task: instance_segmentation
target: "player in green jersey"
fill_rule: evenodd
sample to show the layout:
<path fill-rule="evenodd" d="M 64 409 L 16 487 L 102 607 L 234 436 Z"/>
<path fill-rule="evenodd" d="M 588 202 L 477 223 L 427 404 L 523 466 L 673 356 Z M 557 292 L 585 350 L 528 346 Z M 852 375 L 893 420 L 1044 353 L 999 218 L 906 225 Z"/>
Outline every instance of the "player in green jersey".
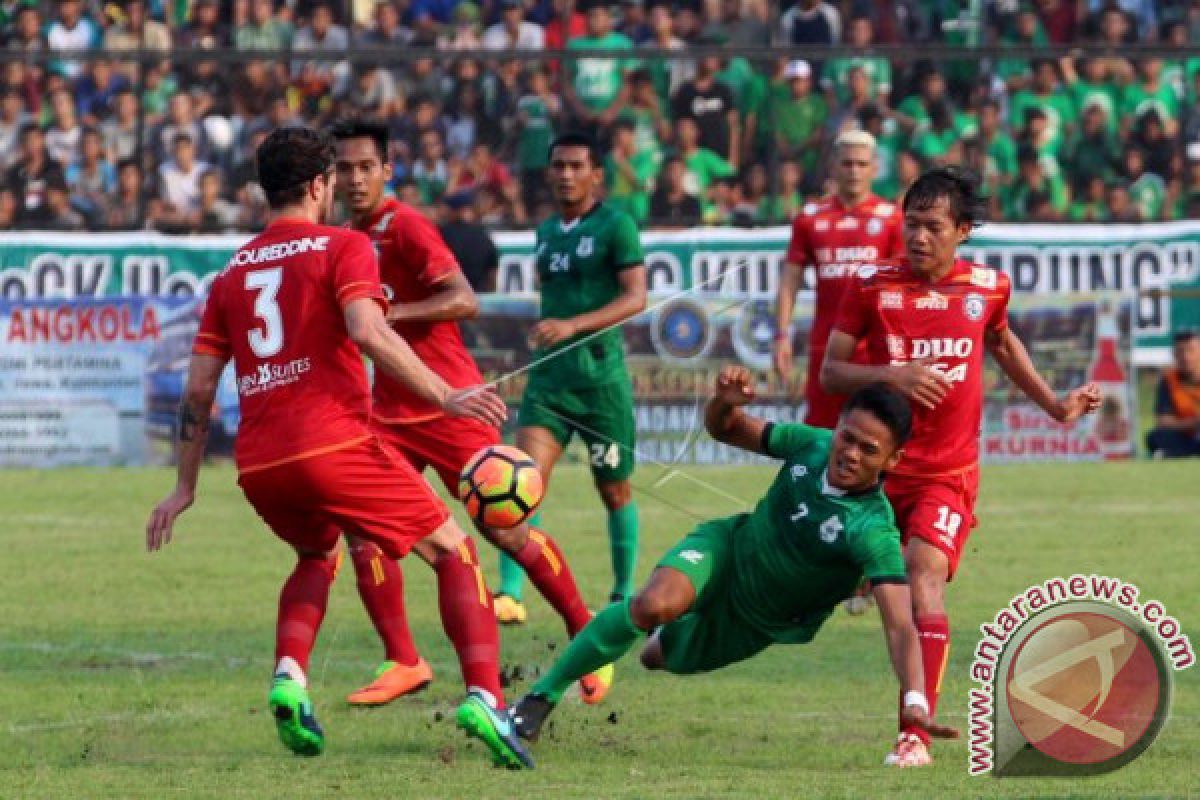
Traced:
<path fill-rule="evenodd" d="M 880 384 L 861 389 L 846 402 L 835 431 L 795 424 L 775 424 L 745 414 L 742 407 L 754 399 L 750 372 L 741 366 L 724 367 L 706 411 L 705 427 L 717 441 L 784 461 L 773 483 L 752 512 L 700 524 L 660 561 L 647 584 L 633 597 L 605 608 L 574 638 L 561 657 L 510 712 L 519 735 L 532 741 L 568 686 L 579 677 L 622 657 L 643 634 L 653 632 L 642 654 L 643 666 L 683 675 L 709 671 L 752 657 L 773 643 L 808 643 L 839 603 L 851 595 L 864 575 L 870 582 L 884 625 L 889 654 L 903 693 L 901 721 L 950 736 L 929 723 L 922 665 L 899 536 L 890 506 L 881 489 L 882 473 L 896 464 L 911 430 L 911 411 L 904 397 Z"/>
<path fill-rule="evenodd" d="M 583 438 L 596 487 L 607 511 L 614 578 L 612 598 L 630 595 L 637 553 L 638 519 L 629 479 L 634 467 L 635 429 L 631 381 L 625 365 L 623 332 L 616 326 L 644 310 L 646 302 L 646 273 L 637 225 L 629 215 L 596 199 L 605 174 L 596 143 L 584 134 L 570 133 L 557 137 L 551 145 L 548 175 L 557 213 L 538 226 L 536 233 L 536 262 L 541 294 L 541 318 L 531 333 L 534 361 L 519 413 L 517 446 L 532 456 L 546 481 L 573 435 Z M 515 562 L 501 557 L 501 585 L 494 604 L 500 622 L 524 622 L 525 610 L 520 601 L 523 574 Z"/>

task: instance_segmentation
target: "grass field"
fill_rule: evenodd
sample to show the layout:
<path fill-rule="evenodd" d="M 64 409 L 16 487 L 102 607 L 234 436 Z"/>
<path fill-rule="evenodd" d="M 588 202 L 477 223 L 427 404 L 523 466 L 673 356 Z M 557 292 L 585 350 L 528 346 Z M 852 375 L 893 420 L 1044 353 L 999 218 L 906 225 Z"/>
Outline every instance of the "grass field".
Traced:
<path fill-rule="evenodd" d="M 682 679 L 639 671 L 632 657 L 623 662 L 607 705 L 591 710 L 569 699 L 535 752 L 539 769 L 526 774 L 497 771 L 453 727 L 449 715 L 462 691 L 451 649 L 441 636 L 429 571 L 415 561 L 408 570 L 408 599 L 416 635 L 437 676 L 430 690 L 382 710 L 351 710 L 342 697 L 367 679 L 380 654 L 348 570 L 339 578 L 312 664 L 315 700 L 331 741 L 326 756 L 302 761 L 281 749 L 265 709 L 277 591 L 292 562 L 287 549 L 269 536 L 241 499 L 229 467 L 207 470 L 199 503 L 183 520 L 176 543 L 152 558 L 141 549 L 143 516 L 172 480 L 166 470 L 0 472 L 3 536 L 0 566 L 0 798 L 327 798 L 518 798 L 915 797 L 1182 797 L 1200 793 L 1200 669 L 1178 674 L 1172 720 L 1151 751 L 1123 771 L 1082 782 L 968 778 L 965 744 L 939 745 L 932 770 L 895 773 L 879 766 L 892 737 L 895 691 L 876 618 L 837 615 L 809 647 L 777 647 L 753 661 L 707 677 Z M 1200 495 L 1195 464 L 1133 464 L 987 468 L 977 529 L 950 597 L 954 642 L 943 715 L 964 723 L 969 661 L 979 627 L 1019 590 L 1053 575 L 1096 571 L 1139 584 L 1145 596 L 1158 597 L 1200 645 L 1200 598 L 1195 589 L 1200 549 Z M 546 508 L 546 526 L 562 540 L 588 599 L 607 592 L 609 571 L 602 514 L 581 470 L 570 466 L 557 474 Z M 641 500 L 644 540 L 641 573 L 700 517 L 737 511 L 733 501 L 677 478 Z M 531 625 L 503 631 L 503 663 L 528 675 L 549 663 L 563 639 L 560 625 L 540 599 L 530 598 Z M 770 479 L 766 468 L 698 469 L 694 474 L 751 503 Z"/>

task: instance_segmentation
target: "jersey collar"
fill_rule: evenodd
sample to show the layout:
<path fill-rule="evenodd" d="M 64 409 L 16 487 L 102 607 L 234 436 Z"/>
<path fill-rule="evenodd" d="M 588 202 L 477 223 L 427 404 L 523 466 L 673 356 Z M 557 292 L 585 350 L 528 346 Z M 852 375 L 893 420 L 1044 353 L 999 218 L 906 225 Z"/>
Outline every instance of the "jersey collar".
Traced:
<path fill-rule="evenodd" d="M 846 211 L 864 210 L 876 202 L 877 198 L 873 193 L 869 193 L 857 204 L 853 206 L 847 206 L 839 195 L 834 192 L 832 199 L 834 206 L 837 210 Z"/>
<path fill-rule="evenodd" d="M 585 220 L 597 211 L 603 205 L 602 201 L 597 201 L 588 211 L 573 220 L 569 223 L 565 222 L 560 215 L 558 221 L 558 225 L 560 232 L 565 234 L 569 233 Z"/>
<path fill-rule="evenodd" d="M 400 206 L 400 202 L 393 197 L 385 196 L 380 203 L 377 208 L 373 211 L 366 224 L 358 229 L 366 231 L 374 228 L 387 214 L 395 212 Z"/>
<path fill-rule="evenodd" d="M 828 465 L 821 473 L 821 492 L 824 496 L 840 498 L 853 497 L 861 497 L 876 492 L 881 488 L 883 481 L 883 476 L 881 475 L 879 482 L 859 492 L 852 493 L 847 490 L 837 488 L 830 484 L 828 478 Z"/>

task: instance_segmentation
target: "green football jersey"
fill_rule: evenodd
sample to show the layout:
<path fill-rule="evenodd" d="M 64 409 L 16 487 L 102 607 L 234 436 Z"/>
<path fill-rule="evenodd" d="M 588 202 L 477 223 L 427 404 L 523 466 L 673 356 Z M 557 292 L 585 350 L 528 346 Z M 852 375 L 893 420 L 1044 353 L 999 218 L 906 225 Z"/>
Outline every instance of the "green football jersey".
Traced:
<path fill-rule="evenodd" d="M 612 302 L 619 294 L 618 272 L 643 264 L 644 258 L 637 225 L 629 215 L 605 203 L 598 203 L 586 215 L 566 225 L 559 215 L 554 215 L 538 226 L 535 241 L 536 265 L 540 286 L 542 319 L 565 319 L 596 310 Z M 567 351 L 547 360 L 531 372 L 530 383 L 549 388 L 579 388 L 629 380 L 624 361 L 623 332 L 618 326 L 592 338 L 584 345 L 572 347 L 575 341 L 590 334 L 579 334 L 549 349 L 534 352 L 535 361 L 561 350 Z"/>
<path fill-rule="evenodd" d="M 785 462 L 767 492 L 751 513 L 744 515 L 733 542 L 734 578 L 731 589 L 734 606 L 747 620 L 780 642 L 807 640 L 838 603 L 851 595 L 861 579 L 906 581 L 906 575 L 899 534 L 891 507 L 879 486 L 859 494 L 848 494 L 829 485 L 826 476 L 833 431 L 797 424 L 775 424 L 767 432 L 766 453 Z"/>

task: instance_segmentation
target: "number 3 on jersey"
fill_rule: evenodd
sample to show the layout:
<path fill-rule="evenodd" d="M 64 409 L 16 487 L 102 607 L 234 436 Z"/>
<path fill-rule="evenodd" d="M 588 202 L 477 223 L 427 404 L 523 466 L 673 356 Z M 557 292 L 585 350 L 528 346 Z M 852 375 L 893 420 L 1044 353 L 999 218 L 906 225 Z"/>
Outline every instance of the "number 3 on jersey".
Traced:
<path fill-rule="evenodd" d="M 256 328 L 249 331 L 248 338 L 250 346 L 255 355 L 261 358 L 269 358 L 279 353 L 283 346 L 284 335 L 282 318 L 277 296 L 282 281 L 283 269 L 279 267 L 248 272 L 245 276 L 245 289 L 257 292 L 254 303 L 254 313 L 262 322 L 262 329 Z"/>

